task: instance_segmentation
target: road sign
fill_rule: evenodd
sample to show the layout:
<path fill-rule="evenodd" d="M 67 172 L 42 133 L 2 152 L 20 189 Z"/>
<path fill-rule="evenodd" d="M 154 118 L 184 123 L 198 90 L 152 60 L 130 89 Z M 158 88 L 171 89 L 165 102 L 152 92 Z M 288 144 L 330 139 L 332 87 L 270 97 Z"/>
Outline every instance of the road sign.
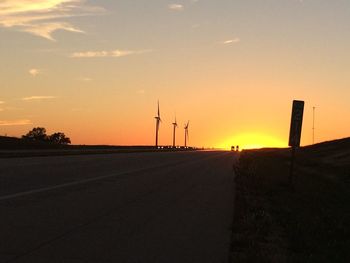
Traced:
<path fill-rule="evenodd" d="M 294 147 L 299 147 L 300 145 L 301 134 L 302 128 L 303 117 L 304 107 L 304 101 L 293 100 L 293 106 L 292 113 L 290 131 L 289 142 L 289 146 Z"/>

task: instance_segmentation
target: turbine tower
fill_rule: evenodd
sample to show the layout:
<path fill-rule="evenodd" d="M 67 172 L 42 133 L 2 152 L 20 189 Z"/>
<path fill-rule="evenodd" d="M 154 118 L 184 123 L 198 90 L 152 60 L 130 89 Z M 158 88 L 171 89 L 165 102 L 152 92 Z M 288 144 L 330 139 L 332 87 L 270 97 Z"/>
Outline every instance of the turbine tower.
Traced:
<path fill-rule="evenodd" d="M 312 144 L 315 144 L 315 111 L 316 107 L 313 107 L 313 125 L 312 130 L 313 132 L 312 137 Z"/>
<path fill-rule="evenodd" d="M 158 147 L 158 136 L 161 119 L 160 114 L 159 104 L 159 100 L 158 102 L 158 110 L 156 118 L 155 116 L 156 122 L 156 141 L 155 146 Z"/>
<path fill-rule="evenodd" d="M 189 126 L 189 120 L 186 125 L 185 123 L 184 130 L 185 128 L 185 149 L 187 146 L 187 142 L 189 138 L 189 134 L 188 130 Z"/>
<path fill-rule="evenodd" d="M 177 147 L 176 146 L 176 129 L 178 126 L 176 118 L 176 115 L 175 118 L 175 122 L 171 124 L 174 126 L 173 129 L 173 148 Z"/>

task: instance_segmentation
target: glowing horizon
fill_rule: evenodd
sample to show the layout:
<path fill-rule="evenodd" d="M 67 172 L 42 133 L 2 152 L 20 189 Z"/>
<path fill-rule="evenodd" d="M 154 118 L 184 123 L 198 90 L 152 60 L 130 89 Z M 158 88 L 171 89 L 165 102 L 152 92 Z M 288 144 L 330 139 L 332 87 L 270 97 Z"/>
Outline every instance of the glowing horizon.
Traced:
<path fill-rule="evenodd" d="M 240 150 L 247 149 L 256 149 L 270 147 L 279 148 L 283 148 L 288 147 L 288 143 L 282 140 L 275 137 L 272 137 L 269 135 L 257 133 L 243 133 L 245 134 L 240 134 L 231 138 L 224 142 L 223 143 L 220 148 L 230 149 L 232 145 L 233 146 L 239 146 Z"/>
<path fill-rule="evenodd" d="M 46 1 L 0 0 L 0 54 L 2 58 L 0 84 L 0 135 L 21 136 L 34 127 L 45 127 L 49 133 L 61 131 L 71 138 L 73 144 L 149 145 L 155 144 L 155 116 L 159 98 L 162 121 L 159 132 L 159 145 L 172 145 L 173 122 L 176 115 L 179 126 L 177 130 L 177 145 L 184 145 L 184 125 L 190 119 L 189 136 L 189 146 L 227 148 L 239 144 L 241 148 L 264 147 L 287 147 L 288 140 L 292 99 L 305 100 L 305 109 L 302 138 L 302 145 L 312 144 L 312 108 L 316 106 L 315 143 L 350 136 L 350 124 L 339 117 L 349 116 L 350 78 L 348 72 L 350 57 L 348 50 L 350 43 L 350 35 L 348 31 L 350 2 L 310 1 L 285 0 L 281 1 L 208 0 L 154 1 L 140 0 L 135 3 L 131 1 L 54 0 Z"/>

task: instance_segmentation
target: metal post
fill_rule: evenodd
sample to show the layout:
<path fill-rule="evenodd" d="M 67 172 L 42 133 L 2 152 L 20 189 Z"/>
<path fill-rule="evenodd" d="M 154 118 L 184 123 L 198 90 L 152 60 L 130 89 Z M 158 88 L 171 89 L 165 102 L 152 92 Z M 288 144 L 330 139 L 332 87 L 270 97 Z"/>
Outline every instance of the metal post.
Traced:
<path fill-rule="evenodd" d="M 290 167 L 289 182 L 290 186 L 294 187 L 293 186 L 295 180 L 294 179 L 294 167 L 295 159 L 296 147 L 293 146 L 291 149 L 291 162 Z"/>

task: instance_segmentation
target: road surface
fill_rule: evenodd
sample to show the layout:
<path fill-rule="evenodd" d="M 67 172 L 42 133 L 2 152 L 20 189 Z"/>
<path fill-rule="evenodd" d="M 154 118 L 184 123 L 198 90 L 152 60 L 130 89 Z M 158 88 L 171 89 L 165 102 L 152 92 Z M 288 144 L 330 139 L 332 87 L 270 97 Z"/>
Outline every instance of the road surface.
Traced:
<path fill-rule="evenodd" d="M 232 166 L 235 156 L 230 152 L 209 152 L 134 153 L 97 155 L 0 159 L 0 262 L 47 263 L 62 262 L 66 263 L 119 262 L 133 263 L 180 262 L 228 262 L 233 211 L 234 185 Z"/>

